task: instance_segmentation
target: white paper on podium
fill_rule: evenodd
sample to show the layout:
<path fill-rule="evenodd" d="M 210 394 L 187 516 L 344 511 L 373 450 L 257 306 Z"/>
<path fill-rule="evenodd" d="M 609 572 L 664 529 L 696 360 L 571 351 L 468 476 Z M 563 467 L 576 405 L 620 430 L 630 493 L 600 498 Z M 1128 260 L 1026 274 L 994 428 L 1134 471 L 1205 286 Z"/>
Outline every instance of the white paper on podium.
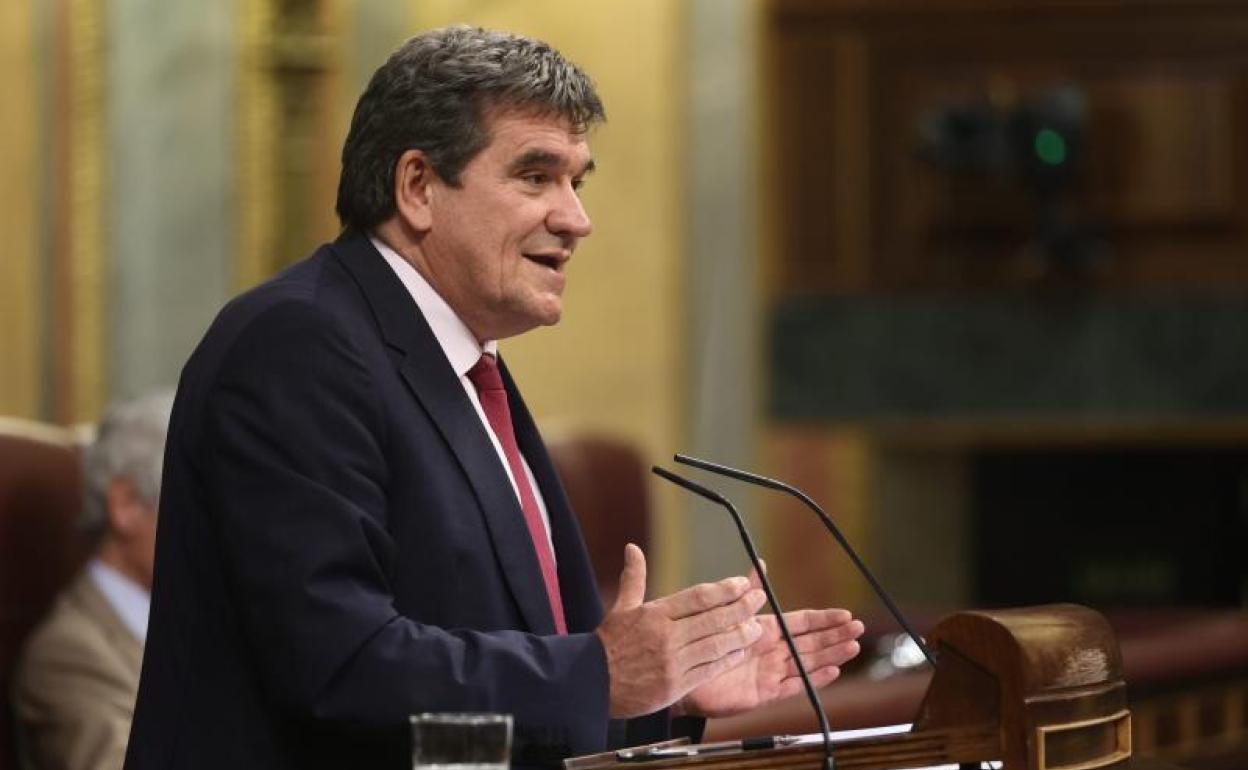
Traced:
<path fill-rule="evenodd" d="M 834 744 L 851 743 L 856 740 L 904 733 L 910 731 L 912 724 L 906 723 L 878 727 L 838 731 L 834 731 L 830 734 Z M 823 737 L 821 733 L 812 733 L 799 736 L 793 744 L 799 746 L 822 745 Z M 915 768 L 912 770 L 960 770 L 958 763 L 920 768 Z M 1002 767 L 1002 763 L 998 761 L 982 763 L 987 768 L 998 770 Z"/>

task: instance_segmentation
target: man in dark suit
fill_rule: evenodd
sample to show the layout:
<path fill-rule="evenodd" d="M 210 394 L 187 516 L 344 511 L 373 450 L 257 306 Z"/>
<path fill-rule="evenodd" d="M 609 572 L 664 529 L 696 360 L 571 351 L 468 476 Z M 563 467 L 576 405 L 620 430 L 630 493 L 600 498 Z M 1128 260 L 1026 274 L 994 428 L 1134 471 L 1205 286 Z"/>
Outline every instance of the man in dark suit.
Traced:
<path fill-rule="evenodd" d="M 127 768 L 240 768 L 401 767 L 409 763 L 405 718 L 421 711 L 500 711 L 515 715 L 517 764 L 549 764 L 564 756 L 667 735 L 673 717 L 733 713 L 798 690 L 797 679 L 770 620 L 754 617 L 764 598 L 751 578 L 733 577 L 644 603 L 645 557 L 630 545 L 618 601 L 604 618 L 578 528 L 532 420 L 497 353 L 497 340 L 559 321 L 566 263 L 591 226 L 576 191 L 593 166 L 585 132 L 605 114 L 588 77 L 543 43 L 506 34 L 455 26 L 411 39 L 375 74 L 357 107 L 344 149 L 338 204 L 344 235 L 223 310 L 184 369 L 170 432 L 150 628 Z M 792 613 L 817 684 L 829 682 L 856 648 L 861 625 L 841 609 Z"/>

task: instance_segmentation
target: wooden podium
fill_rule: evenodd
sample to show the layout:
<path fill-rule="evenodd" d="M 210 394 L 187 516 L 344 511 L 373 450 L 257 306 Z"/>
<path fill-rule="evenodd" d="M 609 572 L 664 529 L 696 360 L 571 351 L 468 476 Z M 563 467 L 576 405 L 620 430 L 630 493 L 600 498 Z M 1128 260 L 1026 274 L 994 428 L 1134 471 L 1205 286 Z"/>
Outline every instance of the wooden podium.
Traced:
<path fill-rule="evenodd" d="M 838 743 L 834 753 L 840 770 L 886 770 L 956 763 L 976 767 L 980 761 L 1001 761 L 1005 770 L 1093 770 L 1097 768 L 1164 768 L 1165 763 L 1131 758 L 1131 720 L 1117 639 L 1102 615 L 1083 606 L 1064 604 L 1009 610 L 960 612 L 943 619 L 927 638 L 938 659 L 935 674 L 909 732 Z M 618 762 L 644 770 L 675 768 L 703 770 L 821 770 L 823 745 L 698 755 L 672 760 Z M 605 755 L 607 765 L 618 764 L 615 755 Z"/>

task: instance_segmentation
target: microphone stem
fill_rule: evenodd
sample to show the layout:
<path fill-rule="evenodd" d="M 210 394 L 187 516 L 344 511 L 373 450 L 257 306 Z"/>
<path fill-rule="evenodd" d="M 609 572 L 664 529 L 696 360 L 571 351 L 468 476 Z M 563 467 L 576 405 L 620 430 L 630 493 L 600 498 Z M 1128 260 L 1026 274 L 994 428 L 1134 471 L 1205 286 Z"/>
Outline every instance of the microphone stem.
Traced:
<path fill-rule="evenodd" d="M 814 703 L 820 703 L 818 695 L 802 663 L 795 642 L 770 583 L 764 573 L 764 569 L 754 544 L 741 516 L 733 504 L 725 499 L 722 504 L 728 509 L 746 547 L 749 558 L 760 579 L 760 583 L 766 595 L 786 643 L 794 660 L 808 698 Z M 825 770 L 836 770 L 831 743 L 831 729 L 822 708 L 816 708 L 816 715 L 823 738 L 825 753 Z"/>
<path fill-rule="evenodd" d="M 807 696 L 816 715 L 822 735 L 825 754 L 824 770 L 837 770 L 833 753 L 830 726 L 821 703 L 802 661 L 794 639 L 784 618 L 783 612 L 763 568 L 758 552 L 740 514 L 732 503 L 720 494 L 657 466 L 652 466 L 653 473 L 691 492 L 721 505 L 729 512 L 736 526 L 772 610 L 800 677 Z"/>
<path fill-rule="evenodd" d="M 800 500 L 817 515 L 825 527 L 851 559 L 858 570 L 867 580 L 876 594 L 886 606 L 892 616 L 915 643 L 931 666 L 936 667 L 935 658 L 919 634 L 915 632 L 891 598 L 859 556 L 832 519 L 811 497 L 796 487 L 774 479 L 687 455 L 677 453 L 674 457 L 676 462 L 789 494 Z"/>
<path fill-rule="evenodd" d="M 821 521 L 853 561 L 860 573 L 864 575 L 879 598 L 884 602 L 890 613 L 914 642 L 930 664 L 935 667 L 936 663 L 932 654 L 922 639 L 911 627 L 900 610 L 895 604 L 871 571 L 866 566 L 844 536 L 821 508 L 802 493 L 801 498 L 819 514 Z"/>

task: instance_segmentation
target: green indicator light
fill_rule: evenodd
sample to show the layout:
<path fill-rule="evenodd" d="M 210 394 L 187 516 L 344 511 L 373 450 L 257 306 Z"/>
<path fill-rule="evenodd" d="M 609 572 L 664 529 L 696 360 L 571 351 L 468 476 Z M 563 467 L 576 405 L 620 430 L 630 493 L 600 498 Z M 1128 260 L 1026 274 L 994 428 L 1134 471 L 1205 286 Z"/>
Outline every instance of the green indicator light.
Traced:
<path fill-rule="evenodd" d="M 1048 165 L 1057 166 L 1063 164 L 1067 157 L 1067 146 L 1064 137 L 1058 132 L 1049 128 L 1044 128 L 1036 133 L 1034 141 L 1034 149 L 1037 156 L 1042 162 Z"/>

